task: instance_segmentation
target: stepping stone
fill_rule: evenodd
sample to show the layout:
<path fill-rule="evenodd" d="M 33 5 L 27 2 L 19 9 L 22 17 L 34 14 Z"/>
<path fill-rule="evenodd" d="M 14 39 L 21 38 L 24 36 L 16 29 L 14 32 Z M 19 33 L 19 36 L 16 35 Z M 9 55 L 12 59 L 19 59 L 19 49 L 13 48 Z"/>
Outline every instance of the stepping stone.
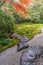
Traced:
<path fill-rule="evenodd" d="M 28 42 L 20 42 L 18 46 L 17 51 L 21 51 L 22 50 L 29 47 L 29 46 Z"/>

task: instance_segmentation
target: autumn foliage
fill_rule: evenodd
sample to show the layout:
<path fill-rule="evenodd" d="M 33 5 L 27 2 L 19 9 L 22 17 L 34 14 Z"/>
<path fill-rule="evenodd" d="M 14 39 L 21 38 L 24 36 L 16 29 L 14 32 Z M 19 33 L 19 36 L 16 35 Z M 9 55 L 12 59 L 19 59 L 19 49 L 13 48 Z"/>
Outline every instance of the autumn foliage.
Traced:
<path fill-rule="evenodd" d="M 15 5 L 15 11 L 21 13 L 19 12 L 26 14 L 27 13 L 26 8 L 21 5 L 20 3 L 15 2 L 11 3 L 13 4 L 14 7 Z"/>
<path fill-rule="evenodd" d="M 29 6 L 31 1 L 29 0 L 21 0 L 18 2 L 14 2 L 10 0 L 7 1 L 9 2 L 15 7 L 15 11 L 19 13 L 23 16 L 25 16 L 27 13 L 27 9 Z"/>
<path fill-rule="evenodd" d="M 21 4 L 25 4 L 28 8 L 29 3 L 30 5 L 30 0 L 20 0 Z"/>

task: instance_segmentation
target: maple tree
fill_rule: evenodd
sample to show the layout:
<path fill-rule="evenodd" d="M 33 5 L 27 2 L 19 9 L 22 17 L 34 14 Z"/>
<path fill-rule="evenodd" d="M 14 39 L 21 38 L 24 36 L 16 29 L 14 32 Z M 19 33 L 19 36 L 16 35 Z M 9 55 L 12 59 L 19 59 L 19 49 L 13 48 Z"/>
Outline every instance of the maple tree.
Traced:
<path fill-rule="evenodd" d="M 6 0 L 9 2 L 15 7 L 15 11 L 19 13 L 23 16 L 25 16 L 27 13 L 27 8 L 29 7 L 30 3 L 31 0 L 21 0 L 18 2 L 16 2 L 12 0 Z"/>
<path fill-rule="evenodd" d="M 20 0 L 19 2 L 12 0 L 5 0 L 2 1 L 0 0 L 2 5 L 3 3 L 4 5 L 5 1 L 6 1 L 7 4 L 8 2 L 13 5 L 15 11 L 19 13 L 23 16 L 25 16 L 27 13 L 27 9 L 29 8 L 31 0 Z"/>
<path fill-rule="evenodd" d="M 27 12 L 26 9 L 26 8 L 21 5 L 21 4 L 17 2 L 16 2 L 11 3 L 15 6 L 15 11 L 21 13 L 22 15 L 22 12 L 24 16 Z"/>
<path fill-rule="evenodd" d="M 30 4 L 30 1 L 32 0 L 20 0 L 21 4 L 23 4 L 27 6 L 27 8 Z"/>

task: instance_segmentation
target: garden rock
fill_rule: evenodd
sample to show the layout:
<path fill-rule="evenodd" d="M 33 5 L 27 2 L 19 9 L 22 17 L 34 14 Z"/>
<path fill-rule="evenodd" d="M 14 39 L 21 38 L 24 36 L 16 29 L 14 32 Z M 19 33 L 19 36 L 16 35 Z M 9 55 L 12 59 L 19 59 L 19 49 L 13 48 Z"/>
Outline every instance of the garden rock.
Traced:
<path fill-rule="evenodd" d="M 33 46 L 29 49 L 34 49 L 36 51 L 36 55 L 39 56 L 43 54 L 43 46 L 37 45 Z"/>
<path fill-rule="evenodd" d="M 22 37 L 16 33 L 13 33 L 10 38 L 14 38 L 19 39 Z"/>
<path fill-rule="evenodd" d="M 25 36 L 21 36 L 20 41 L 23 42 L 28 42 L 30 40 Z"/>
<path fill-rule="evenodd" d="M 15 38 L 20 40 L 20 42 L 26 42 L 30 40 L 25 36 L 18 35 L 17 33 L 13 33 L 10 37 L 11 38 Z"/>
<path fill-rule="evenodd" d="M 36 57 L 36 52 L 33 50 L 27 50 L 23 52 L 21 56 L 21 60 L 20 58 L 21 65 L 24 65 L 22 64 L 27 63 L 34 62 Z"/>
<path fill-rule="evenodd" d="M 34 61 L 33 63 L 31 62 L 23 62 L 19 64 L 22 65 L 37 65 Z"/>
<path fill-rule="evenodd" d="M 43 47 L 38 45 L 34 45 L 36 46 L 33 46 L 26 50 L 22 52 L 22 54 L 20 58 L 20 65 L 38 65 L 36 64 L 35 63 L 36 59 L 39 59 L 41 55 L 42 56 L 43 56 L 42 51 L 43 53 Z M 40 56 L 39 57 L 39 55 L 40 55 Z M 36 61 L 36 63 L 37 63 L 37 62 Z"/>
<path fill-rule="evenodd" d="M 24 49 L 29 47 L 29 46 L 28 42 L 20 42 L 18 46 L 17 50 L 20 51 Z"/>

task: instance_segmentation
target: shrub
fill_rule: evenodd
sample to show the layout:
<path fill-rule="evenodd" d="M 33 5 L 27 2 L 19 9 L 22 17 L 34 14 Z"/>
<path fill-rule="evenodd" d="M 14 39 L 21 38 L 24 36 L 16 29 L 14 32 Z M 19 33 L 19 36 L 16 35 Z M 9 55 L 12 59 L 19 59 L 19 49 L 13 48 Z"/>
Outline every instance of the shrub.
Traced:
<path fill-rule="evenodd" d="M 14 19 L 10 17 L 12 16 L 6 14 L 1 10 L 0 11 L 0 37 L 6 36 L 8 32 L 9 33 L 15 32 L 14 31 Z"/>
<path fill-rule="evenodd" d="M 27 23 L 24 23 L 20 24 L 16 24 L 15 27 L 15 29 L 16 27 L 15 32 L 17 32 L 17 34 L 21 35 L 26 36 L 30 39 L 31 39 L 37 34 L 41 33 L 41 31 L 38 25 L 37 24 Z"/>
<path fill-rule="evenodd" d="M 18 13 L 14 12 L 13 14 L 15 21 L 15 23 L 22 23 L 27 22 L 27 18 L 26 20 L 25 18 L 20 16 Z"/>
<path fill-rule="evenodd" d="M 43 23 L 43 3 L 41 1 L 40 3 L 36 4 L 38 3 L 34 4 L 34 6 L 33 7 L 29 9 L 29 13 L 30 11 L 29 16 L 30 18 L 33 22 L 38 23 Z"/>
<path fill-rule="evenodd" d="M 9 38 L 4 39 L 6 38 L 2 39 L 0 39 L 0 45 L 5 45 L 9 44 L 10 40 Z"/>

